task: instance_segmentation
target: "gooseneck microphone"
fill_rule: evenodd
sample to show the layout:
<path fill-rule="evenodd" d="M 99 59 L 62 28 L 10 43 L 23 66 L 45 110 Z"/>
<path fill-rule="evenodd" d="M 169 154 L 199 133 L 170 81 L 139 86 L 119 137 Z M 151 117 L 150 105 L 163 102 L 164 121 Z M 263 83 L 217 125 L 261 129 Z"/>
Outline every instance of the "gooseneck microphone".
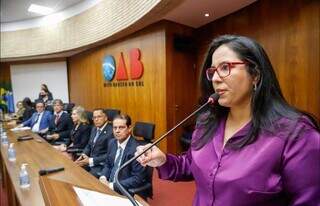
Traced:
<path fill-rule="evenodd" d="M 41 176 L 57 172 L 65 170 L 64 169 L 64 167 L 57 167 L 59 168 L 44 169 L 39 170 L 39 175 Z"/>
<path fill-rule="evenodd" d="M 212 104 L 216 102 L 219 98 L 219 94 L 215 93 L 208 98 L 208 101 L 201 106 L 184 119 L 171 129 L 164 134 L 159 138 L 152 144 L 149 146 L 141 153 L 136 156 L 133 157 L 124 163 L 115 173 L 114 179 L 116 185 L 122 193 L 122 194 L 126 196 L 134 206 L 139 206 L 135 200 L 131 195 L 119 182 L 118 176 L 122 169 L 126 167 L 132 162 L 138 158 L 149 150 L 154 146 L 164 139 L 166 137 L 178 127 L 180 126 L 197 113 L 209 104 Z"/>

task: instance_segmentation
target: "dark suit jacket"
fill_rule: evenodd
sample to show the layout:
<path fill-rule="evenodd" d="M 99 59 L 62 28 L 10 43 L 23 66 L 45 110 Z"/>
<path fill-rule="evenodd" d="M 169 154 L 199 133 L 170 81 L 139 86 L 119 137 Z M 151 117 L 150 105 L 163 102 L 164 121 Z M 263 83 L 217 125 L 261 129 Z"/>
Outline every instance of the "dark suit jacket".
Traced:
<path fill-rule="evenodd" d="M 94 166 L 89 168 L 89 171 L 95 176 L 102 170 L 103 166 L 104 163 L 107 156 L 108 148 L 108 144 L 110 140 L 114 138 L 113 135 L 112 125 L 108 123 L 100 134 L 95 143 L 93 142 L 98 128 L 94 127 L 92 128 L 89 142 L 88 143 L 83 152 L 85 154 L 89 157 L 94 159 L 93 160 Z"/>
<path fill-rule="evenodd" d="M 30 118 L 35 111 L 36 110 L 31 107 L 26 107 L 24 112 L 22 118 L 19 118 L 19 120 L 21 120 L 23 122 L 27 121 L 29 118 L 30 120 Z"/>
<path fill-rule="evenodd" d="M 141 164 L 136 161 L 133 161 L 132 163 L 123 169 L 119 175 L 119 179 L 120 183 L 125 189 L 136 188 L 143 185 L 147 180 L 147 170 L 145 167 L 141 166 Z M 108 153 L 105 165 L 100 175 L 104 175 L 107 179 L 109 181 L 111 171 L 114 165 L 115 158 L 118 146 L 117 144 L 117 140 L 116 139 L 112 139 L 109 144 L 108 149 Z M 140 143 L 132 136 L 131 136 L 127 143 L 121 159 L 121 165 L 133 157 L 135 152 L 136 152 L 136 147 L 140 145 Z M 114 189 L 119 193 L 121 193 L 118 188 L 114 183 Z"/>
<path fill-rule="evenodd" d="M 55 115 L 52 116 L 50 123 L 49 129 L 49 133 L 57 133 L 59 134 L 59 138 L 56 140 L 55 141 L 63 142 L 67 144 L 70 140 L 70 133 L 73 127 L 73 123 L 71 118 L 69 114 L 65 112 L 63 112 L 58 120 L 57 124 L 55 124 Z"/>
<path fill-rule="evenodd" d="M 42 117 L 40 121 L 39 130 L 41 130 L 45 129 L 49 127 L 50 121 L 52 117 L 51 113 L 47 111 L 44 111 Z M 22 126 L 27 126 L 32 128 L 36 122 L 38 113 L 36 111 L 28 120 L 22 123 L 24 125 Z"/>
<path fill-rule="evenodd" d="M 91 129 L 92 129 L 90 125 L 86 124 L 80 124 L 78 128 L 76 130 L 76 126 L 75 124 L 72 130 L 71 129 L 70 138 L 70 142 L 66 145 L 70 145 L 72 143 L 74 144 L 68 148 L 75 148 L 84 149 L 85 147 L 88 143 L 90 136 Z"/>

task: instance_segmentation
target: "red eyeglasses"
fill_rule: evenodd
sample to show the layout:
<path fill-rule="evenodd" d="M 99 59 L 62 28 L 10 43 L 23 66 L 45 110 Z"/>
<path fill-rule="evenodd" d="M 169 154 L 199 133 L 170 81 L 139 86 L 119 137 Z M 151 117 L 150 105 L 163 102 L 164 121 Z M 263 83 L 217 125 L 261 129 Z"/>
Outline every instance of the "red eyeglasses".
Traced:
<path fill-rule="evenodd" d="M 206 70 L 206 75 L 208 80 L 211 82 L 215 72 L 217 71 L 218 74 L 220 78 L 224 78 L 230 75 L 230 72 L 232 68 L 235 68 L 235 65 L 239 65 L 248 64 L 245 62 L 222 62 L 216 67 L 211 67 Z"/>

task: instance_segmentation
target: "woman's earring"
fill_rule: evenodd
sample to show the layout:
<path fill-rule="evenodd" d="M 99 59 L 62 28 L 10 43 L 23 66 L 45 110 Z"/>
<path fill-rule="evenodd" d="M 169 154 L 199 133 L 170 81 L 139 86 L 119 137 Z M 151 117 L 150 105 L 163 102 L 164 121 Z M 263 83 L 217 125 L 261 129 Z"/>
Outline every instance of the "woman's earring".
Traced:
<path fill-rule="evenodd" d="M 257 84 L 255 82 L 253 89 L 253 91 L 256 91 L 257 87 Z"/>

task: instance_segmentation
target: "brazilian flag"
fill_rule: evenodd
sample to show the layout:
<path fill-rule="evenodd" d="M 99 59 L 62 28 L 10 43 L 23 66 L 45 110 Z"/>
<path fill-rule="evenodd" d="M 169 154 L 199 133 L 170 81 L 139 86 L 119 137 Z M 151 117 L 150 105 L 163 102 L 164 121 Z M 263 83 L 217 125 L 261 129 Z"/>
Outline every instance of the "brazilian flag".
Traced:
<path fill-rule="evenodd" d="M 5 97 L 7 90 L 2 87 L 0 87 L 0 108 L 5 112 L 7 112 L 8 108 L 7 109 L 7 105 L 4 99 L 5 99 Z"/>

